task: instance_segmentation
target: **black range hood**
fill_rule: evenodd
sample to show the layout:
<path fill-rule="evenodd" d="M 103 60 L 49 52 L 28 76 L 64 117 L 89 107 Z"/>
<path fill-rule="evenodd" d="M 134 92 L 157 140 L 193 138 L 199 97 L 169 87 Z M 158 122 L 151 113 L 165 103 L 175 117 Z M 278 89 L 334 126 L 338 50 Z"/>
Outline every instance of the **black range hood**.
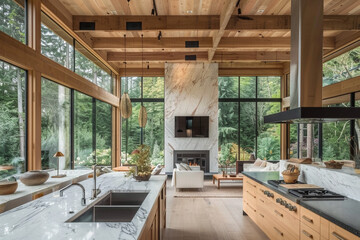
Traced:
<path fill-rule="evenodd" d="M 347 120 L 360 119 L 360 108 L 352 107 L 322 107 L 322 62 L 323 54 L 322 50 L 323 40 L 323 0 L 291 0 L 291 36 L 290 81 L 290 110 L 266 116 L 264 116 L 264 123 L 316 123 L 340 121 Z"/>
<path fill-rule="evenodd" d="M 356 107 L 301 107 L 286 111 L 275 114 L 264 116 L 264 123 L 316 123 L 331 122 L 342 121 L 347 120 L 360 119 L 360 108 Z"/>

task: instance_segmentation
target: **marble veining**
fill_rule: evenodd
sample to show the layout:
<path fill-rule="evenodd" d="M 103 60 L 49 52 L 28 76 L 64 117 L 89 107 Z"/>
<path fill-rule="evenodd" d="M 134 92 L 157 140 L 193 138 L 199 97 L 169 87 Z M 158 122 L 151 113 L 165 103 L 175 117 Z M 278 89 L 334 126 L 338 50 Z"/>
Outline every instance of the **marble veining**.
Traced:
<path fill-rule="evenodd" d="M 355 174 L 353 169 L 345 167 L 343 169 L 339 170 L 328 169 L 324 167 L 315 165 L 299 164 L 295 165 L 299 166 L 300 172 L 299 181 L 301 181 L 319 186 L 358 201 L 360 201 L 360 178 L 358 174 Z M 286 167 L 288 161 L 282 160 L 280 162 L 280 174 Z"/>
<path fill-rule="evenodd" d="M 139 236 L 150 211 L 167 176 L 152 176 L 149 182 L 136 182 L 134 179 L 126 178 L 123 173 L 108 173 L 98 177 L 97 182 L 101 189 L 100 197 L 112 190 L 123 191 L 149 191 L 149 193 L 131 222 L 107 223 L 66 223 L 66 221 L 78 213 L 86 207 L 80 205 L 80 201 L 82 192 L 77 188 L 71 188 L 64 192 L 64 197 L 60 197 L 59 191 L 50 194 L 43 197 L 0 214 L 0 239 L 125 239 L 137 239 Z M 92 179 L 88 179 L 80 183 L 86 188 L 86 196 L 87 206 L 90 205 L 95 201 L 90 200 L 90 196 L 93 185 Z"/>
<path fill-rule="evenodd" d="M 165 66 L 165 171 L 172 173 L 173 167 L 173 150 L 209 150 L 210 156 L 210 172 L 218 172 L 218 79 L 218 63 L 166 63 Z M 209 116 L 209 138 L 175 138 L 175 116 Z"/>

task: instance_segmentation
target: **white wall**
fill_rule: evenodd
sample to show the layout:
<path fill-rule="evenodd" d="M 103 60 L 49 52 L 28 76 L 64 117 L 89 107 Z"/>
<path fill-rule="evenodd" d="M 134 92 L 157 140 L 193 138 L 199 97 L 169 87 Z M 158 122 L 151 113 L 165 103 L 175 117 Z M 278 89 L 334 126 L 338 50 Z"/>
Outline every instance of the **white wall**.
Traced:
<path fill-rule="evenodd" d="M 165 66 L 165 168 L 166 172 L 172 172 L 173 168 L 173 150 L 209 150 L 210 156 L 210 172 L 218 172 L 218 63 L 166 63 Z M 209 116 L 209 138 L 175 138 L 175 116 Z"/>

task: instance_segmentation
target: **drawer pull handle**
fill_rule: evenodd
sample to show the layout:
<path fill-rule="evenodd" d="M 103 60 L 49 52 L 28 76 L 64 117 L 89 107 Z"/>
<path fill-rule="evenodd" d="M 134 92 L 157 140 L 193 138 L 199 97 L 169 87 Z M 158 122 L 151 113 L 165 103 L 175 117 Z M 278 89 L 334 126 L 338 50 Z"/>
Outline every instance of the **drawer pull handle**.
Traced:
<path fill-rule="evenodd" d="M 260 201 L 264 203 L 264 200 L 260 199 Z"/>
<path fill-rule="evenodd" d="M 283 214 L 279 212 L 276 210 L 274 210 L 275 213 L 280 216 L 283 217 Z"/>
<path fill-rule="evenodd" d="M 264 215 L 259 213 L 259 214 L 263 219 L 264 217 Z"/>
<path fill-rule="evenodd" d="M 247 182 L 247 183 L 255 188 L 256 188 L 256 185 L 252 184 L 248 181 Z"/>
<path fill-rule="evenodd" d="M 335 232 L 332 232 L 332 235 L 338 239 L 341 240 L 347 240 L 347 239 L 341 236 Z"/>
<path fill-rule="evenodd" d="M 254 198 L 256 198 L 256 196 L 255 196 L 249 192 L 247 191 L 246 191 L 248 194 Z"/>
<path fill-rule="evenodd" d="M 313 220 L 303 215 L 302 218 L 306 221 L 313 224 Z"/>
<path fill-rule="evenodd" d="M 255 213 L 256 211 L 256 209 L 255 209 L 247 203 L 246 203 L 250 209 L 254 211 Z"/>
<path fill-rule="evenodd" d="M 302 230 L 302 233 L 306 236 L 311 239 L 313 239 L 313 235 L 312 235 L 306 231 L 304 230 Z"/>
<path fill-rule="evenodd" d="M 275 227 L 273 227 L 282 237 L 283 235 L 283 234 L 280 230 Z"/>

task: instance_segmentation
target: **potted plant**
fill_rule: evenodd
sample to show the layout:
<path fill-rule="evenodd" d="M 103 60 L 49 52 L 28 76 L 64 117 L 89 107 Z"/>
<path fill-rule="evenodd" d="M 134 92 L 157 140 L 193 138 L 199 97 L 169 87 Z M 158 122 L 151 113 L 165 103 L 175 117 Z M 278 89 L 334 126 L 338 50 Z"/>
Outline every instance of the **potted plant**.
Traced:
<path fill-rule="evenodd" d="M 132 168 L 130 168 L 130 170 L 127 175 L 127 176 L 131 176 L 135 178 L 136 180 L 141 181 L 147 181 L 150 179 L 151 175 L 151 170 L 150 151 L 150 147 L 146 145 L 140 145 L 138 148 L 133 151 L 131 155 L 131 159 L 127 161 L 130 163 L 130 166 L 135 166 Z"/>

